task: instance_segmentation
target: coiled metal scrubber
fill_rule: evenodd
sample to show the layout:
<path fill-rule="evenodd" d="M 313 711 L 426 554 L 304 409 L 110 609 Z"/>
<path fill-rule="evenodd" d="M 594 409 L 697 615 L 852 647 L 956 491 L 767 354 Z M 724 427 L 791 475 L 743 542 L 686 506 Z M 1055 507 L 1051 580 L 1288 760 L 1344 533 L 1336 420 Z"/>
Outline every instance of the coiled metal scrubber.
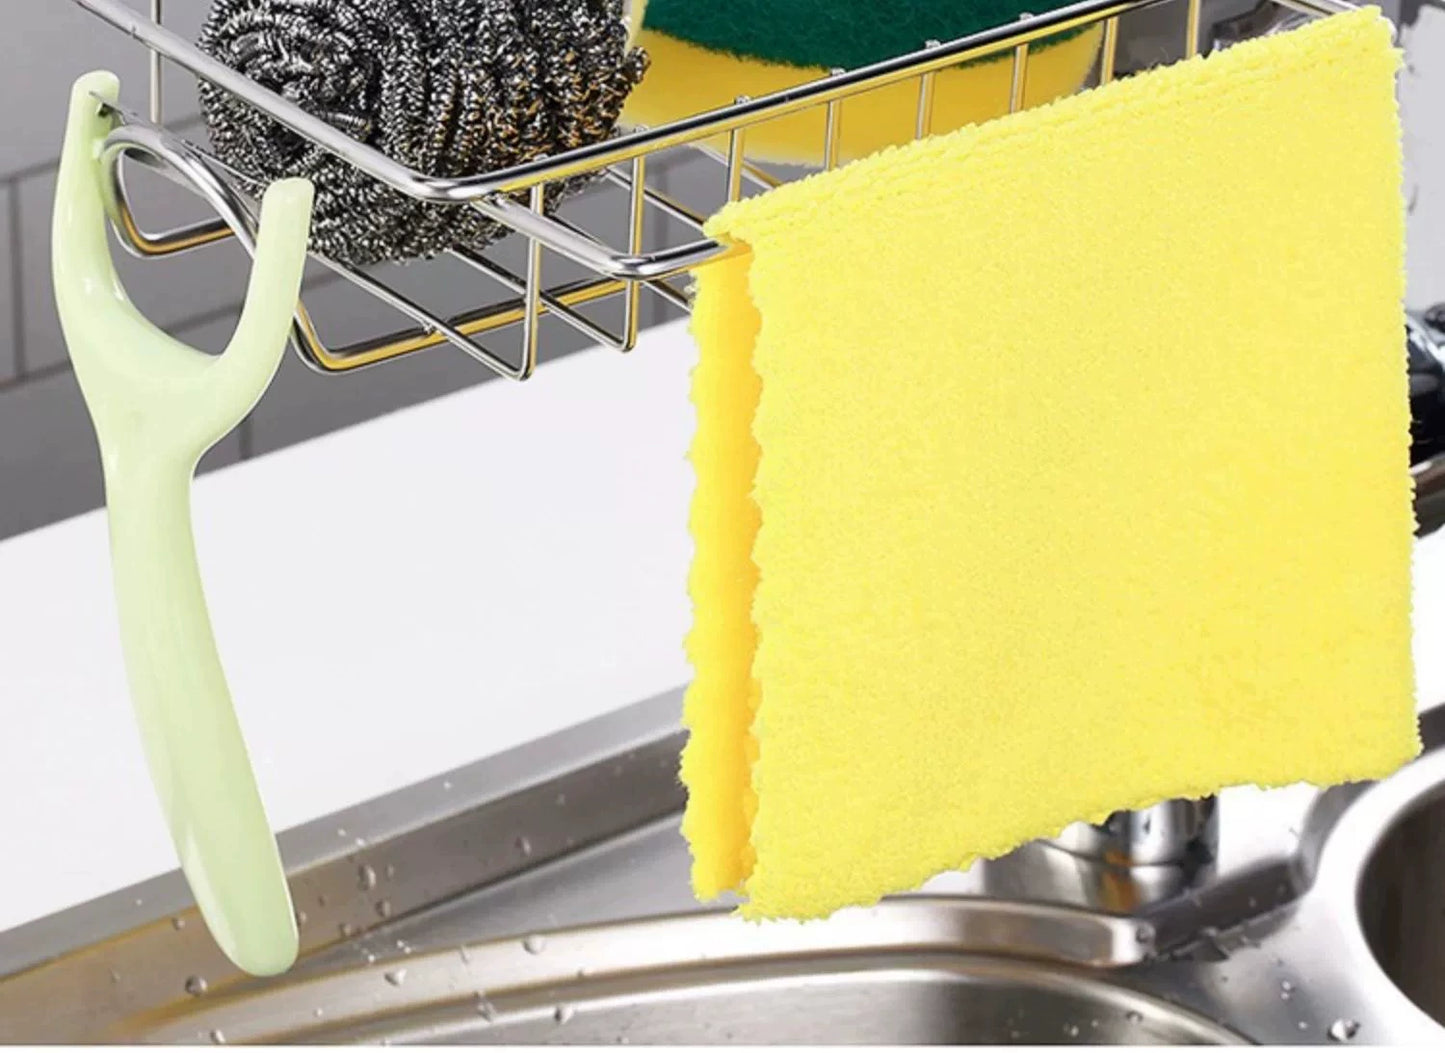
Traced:
<path fill-rule="evenodd" d="M 624 102 L 647 68 L 646 53 L 629 45 L 623 0 L 215 0 L 197 43 L 203 50 L 349 134 L 430 175 L 453 177 L 489 171 L 604 139 L 612 134 Z M 391 189 L 205 81 L 200 82 L 200 102 L 216 155 L 257 187 L 286 176 L 306 176 L 317 188 L 310 247 L 332 259 L 357 265 L 430 256 L 455 246 L 479 248 L 508 232 L 470 207 L 422 203 Z M 549 209 L 596 176 L 587 175 L 548 186 L 545 199 Z"/>

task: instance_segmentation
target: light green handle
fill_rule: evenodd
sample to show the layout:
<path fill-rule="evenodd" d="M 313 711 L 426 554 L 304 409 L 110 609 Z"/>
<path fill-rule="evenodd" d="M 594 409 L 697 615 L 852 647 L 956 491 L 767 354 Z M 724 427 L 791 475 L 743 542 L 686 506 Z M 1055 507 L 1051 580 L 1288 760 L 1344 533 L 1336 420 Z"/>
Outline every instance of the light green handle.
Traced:
<path fill-rule="evenodd" d="M 309 228 L 313 186 L 306 180 L 278 181 L 265 194 L 252 274 L 240 322 L 224 354 L 213 357 L 177 341 L 152 326 L 128 300 L 109 255 L 99 153 L 113 120 L 96 99 L 116 100 L 119 84 L 112 74 L 97 71 L 81 78 L 73 87 L 56 192 L 53 222 L 53 270 L 57 304 L 74 368 L 96 429 L 103 461 L 116 598 L 130 690 L 150 769 L 184 871 L 204 918 L 222 950 L 242 969 L 263 976 L 285 971 L 296 959 L 298 936 L 283 868 L 263 807 L 213 637 L 196 560 L 190 517 L 189 484 L 200 455 L 238 424 L 258 400 L 277 369 L 297 302 Z"/>

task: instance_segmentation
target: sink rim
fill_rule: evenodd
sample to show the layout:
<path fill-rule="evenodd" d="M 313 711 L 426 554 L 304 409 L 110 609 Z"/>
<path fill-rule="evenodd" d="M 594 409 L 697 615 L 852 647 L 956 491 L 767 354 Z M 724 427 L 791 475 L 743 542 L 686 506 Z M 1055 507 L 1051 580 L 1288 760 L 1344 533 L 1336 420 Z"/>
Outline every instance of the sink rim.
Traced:
<path fill-rule="evenodd" d="M 1019 986 L 1041 993 L 1055 991 L 1138 1013 L 1218 1044 L 1249 1044 L 1247 1036 L 1193 1009 L 1129 985 L 1127 968 L 1148 959 L 1153 937 L 1140 941 L 1138 919 L 1073 907 L 966 896 L 918 894 L 847 910 L 819 922 L 752 923 L 722 909 L 568 928 L 525 939 L 509 937 L 300 978 L 290 983 L 258 983 L 195 1003 L 175 1002 L 146 1021 L 127 1021 L 128 1033 L 140 1042 L 193 1041 L 217 1029 L 231 1042 L 364 1041 L 381 1036 L 407 1042 L 407 1019 L 450 1011 L 472 1020 L 480 991 L 490 1003 L 503 1003 L 494 1026 L 503 1027 L 561 1003 L 583 1010 L 628 996 L 637 1004 L 692 990 L 704 992 L 734 983 L 757 982 L 770 972 L 814 978 L 843 974 L 841 965 L 898 958 L 897 971 L 1019 978 Z M 329 1006 L 325 1018 L 314 1018 L 312 1006 Z"/>

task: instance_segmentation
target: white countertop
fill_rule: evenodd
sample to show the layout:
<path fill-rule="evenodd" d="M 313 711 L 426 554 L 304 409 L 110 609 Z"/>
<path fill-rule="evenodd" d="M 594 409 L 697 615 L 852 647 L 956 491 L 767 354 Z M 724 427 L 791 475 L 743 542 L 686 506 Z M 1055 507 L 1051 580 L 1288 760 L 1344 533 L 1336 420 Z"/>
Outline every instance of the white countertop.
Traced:
<path fill-rule="evenodd" d="M 693 473 L 684 458 L 694 419 L 687 391 L 694 348 L 682 323 L 648 331 L 628 358 L 600 349 L 546 364 L 528 384 L 494 381 L 207 475 L 196 481 L 193 500 L 198 549 L 215 631 L 272 824 L 282 830 L 683 684 L 690 676 L 681 645 L 691 617 L 684 584 L 692 547 L 685 523 Z M 0 543 L 0 693 L 6 717 L 0 740 L 0 931 L 176 867 L 174 855 L 149 783 L 129 708 L 111 594 L 105 518 L 99 510 Z"/>
<path fill-rule="evenodd" d="M 694 419 L 686 390 L 694 352 L 682 322 L 650 331 L 625 362 L 609 351 L 586 352 L 546 365 L 529 384 L 489 383 L 207 475 L 194 488 L 195 523 L 212 618 L 271 820 L 278 829 L 293 826 L 682 684 L 689 676 L 681 645 L 691 617 L 684 584 L 691 547 L 685 523 L 693 475 L 684 458 Z M 0 741 L 0 819 L 7 863 L 0 871 L 0 931 L 174 868 L 174 856 L 150 787 L 129 709 L 113 612 L 104 513 L 94 512 L 0 543 L 0 695 L 6 718 Z M 1445 700 L 1445 628 L 1445 537 L 1418 546 L 1415 650 L 1422 702 Z"/>

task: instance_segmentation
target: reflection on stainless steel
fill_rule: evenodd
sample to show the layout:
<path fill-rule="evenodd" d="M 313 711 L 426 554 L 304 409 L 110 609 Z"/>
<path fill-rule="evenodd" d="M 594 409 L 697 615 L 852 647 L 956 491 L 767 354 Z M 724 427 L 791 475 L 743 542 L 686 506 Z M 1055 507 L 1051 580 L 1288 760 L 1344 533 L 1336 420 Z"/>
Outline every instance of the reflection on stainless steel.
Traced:
<path fill-rule="evenodd" d="M 1268 0 L 1261 0 L 1254 8 L 1233 17 L 1222 19 L 1214 23 L 1212 30 L 1212 48 L 1218 50 L 1258 37 L 1288 31 L 1308 21 L 1309 15 Z"/>
<path fill-rule="evenodd" d="M 210 944 L 174 874 L 0 935 L 0 1040 L 567 1042 L 583 1043 L 980 1042 L 1322 1043 L 1327 1040 L 1443 1044 L 1445 870 L 1445 706 L 1421 718 L 1427 755 L 1383 783 L 1332 789 L 1229 790 L 1190 817 L 1165 809 L 1179 837 L 1131 840 L 1133 867 L 1039 843 L 931 883 L 926 891 L 816 923 L 752 925 L 691 902 L 687 853 L 675 826 L 682 795 L 676 779 L 678 694 L 670 694 L 282 835 L 306 953 L 291 975 L 266 981 L 238 976 Z M 1196 843 L 1217 824 L 1214 861 L 1191 870 L 1167 844 Z"/>
<path fill-rule="evenodd" d="M 1438 304 L 1417 316 L 1408 315 L 1406 324 L 1411 408 L 1412 472 L 1415 489 L 1415 507 L 1418 536 L 1434 533 L 1445 521 L 1445 304 Z"/>
<path fill-rule="evenodd" d="M 1366 939 L 1387 973 L 1415 1003 L 1445 1025 L 1445 906 L 1440 901 L 1445 892 L 1445 786 L 1439 786 L 1401 818 L 1373 852 L 1360 885 L 1360 908 Z"/>
<path fill-rule="evenodd" d="M 1169 800 L 1141 810 L 1115 812 L 1100 824 L 1076 823 L 1065 829 L 1055 841 L 1058 846 L 1073 853 L 1121 867 L 1202 864 L 1212 861 L 1217 847 L 1218 836 L 1215 821 L 1217 803 L 1214 797 L 1198 800 Z"/>
<path fill-rule="evenodd" d="M 536 1043 L 692 1042 L 765 1043 L 830 1042 L 1091 1042 L 1210 1044 L 1239 1042 L 1239 1036 L 1196 1014 L 1109 981 L 1108 971 L 1140 956 L 1132 922 L 1053 907 L 956 900 L 931 902 L 917 899 L 844 914 L 821 926 L 776 925 L 760 928 L 720 914 L 646 921 L 549 935 L 545 941 L 510 940 L 409 958 L 402 982 L 385 966 L 303 980 L 282 992 L 258 991 L 170 1017 L 145 1035 L 152 1040 L 190 1041 L 204 1025 L 234 1041 L 344 1041 Z"/>

